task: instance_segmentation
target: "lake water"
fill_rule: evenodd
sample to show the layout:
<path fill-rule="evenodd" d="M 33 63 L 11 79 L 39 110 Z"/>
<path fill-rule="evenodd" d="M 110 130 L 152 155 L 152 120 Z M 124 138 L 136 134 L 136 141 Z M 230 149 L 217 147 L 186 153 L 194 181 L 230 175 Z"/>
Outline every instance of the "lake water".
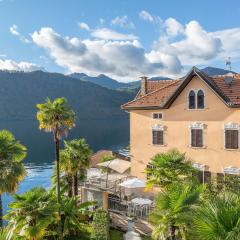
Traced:
<path fill-rule="evenodd" d="M 52 168 L 54 157 L 54 147 L 51 133 L 46 133 L 38 129 L 38 122 L 35 120 L 0 120 L 0 129 L 7 129 L 13 133 L 18 140 L 27 147 L 28 151 L 27 157 L 24 161 L 28 174 L 19 186 L 17 193 L 22 193 L 29 190 L 33 187 L 40 186 L 47 188 L 50 187 L 51 183 Z M 129 120 L 127 117 L 120 119 L 96 119 L 92 120 L 86 119 L 78 119 L 76 126 L 69 134 L 67 139 L 80 138 L 84 137 L 94 152 L 101 149 L 110 149 L 115 150 L 126 146 L 129 142 Z M 3 201 L 4 213 L 6 212 L 7 204 L 12 200 L 12 196 L 8 195 L 3 195 Z"/>

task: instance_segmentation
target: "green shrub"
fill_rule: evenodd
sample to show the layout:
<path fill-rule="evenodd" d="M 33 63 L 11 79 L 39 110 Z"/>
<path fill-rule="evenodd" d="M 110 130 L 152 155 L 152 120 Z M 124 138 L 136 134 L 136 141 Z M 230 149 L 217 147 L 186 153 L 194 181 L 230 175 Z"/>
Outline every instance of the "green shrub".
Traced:
<path fill-rule="evenodd" d="M 92 230 L 91 239 L 98 240 L 108 240 L 109 238 L 109 213 L 106 211 L 102 209 L 97 209 L 94 214 L 93 218 L 92 227 L 93 228 Z"/>

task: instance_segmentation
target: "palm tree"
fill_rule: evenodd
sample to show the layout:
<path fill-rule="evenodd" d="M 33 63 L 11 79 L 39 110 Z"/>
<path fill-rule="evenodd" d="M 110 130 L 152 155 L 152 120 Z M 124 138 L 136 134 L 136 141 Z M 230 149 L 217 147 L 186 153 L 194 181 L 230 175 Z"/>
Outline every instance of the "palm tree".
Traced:
<path fill-rule="evenodd" d="M 10 209 L 8 213 L 5 218 L 8 222 L 9 232 L 14 236 L 19 236 L 27 240 L 38 240 L 42 239 L 47 236 L 51 236 L 56 235 L 56 232 L 48 230 L 51 224 L 55 224 L 58 220 L 58 215 L 57 213 L 58 207 L 56 204 L 55 195 L 48 192 L 43 188 L 34 188 L 29 191 L 21 195 L 14 195 L 14 201 L 9 205 Z"/>
<path fill-rule="evenodd" d="M 180 153 L 177 149 L 172 149 L 165 153 L 156 154 L 148 166 L 145 171 L 148 177 L 147 187 L 152 188 L 154 184 L 161 187 L 165 187 L 175 182 L 177 183 L 180 182 L 184 182 L 188 180 L 193 179 L 193 175 L 197 170 L 192 166 L 192 162 L 188 159 L 186 157 L 184 153 Z"/>
<path fill-rule="evenodd" d="M 191 225 L 190 238 L 188 239 L 205 240 L 236 240 L 240 239 L 240 196 L 234 193 L 223 192 L 216 195 L 218 196 L 211 197 L 204 201 L 194 212 L 193 217 L 193 221 Z M 192 239 L 191 236 L 195 236 Z"/>
<path fill-rule="evenodd" d="M 0 228 L 0 240 L 17 240 L 17 237 L 12 234 L 8 227 L 4 228 Z"/>
<path fill-rule="evenodd" d="M 155 203 L 155 207 L 152 212 L 150 216 L 150 221 L 153 225 L 153 239 L 167 239 L 172 240 L 181 239 L 185 239 L 186 229 L 190 221 L 191 212 L 194 206 L 198 203 L 200 194 L 202 191 L 202 186 L 190 183 L 186 184 L 175 184 L 170 186 L 164 191 L 159 194 L 157 198 Z"/>
<path fill-rule="evenodd" d="M 64 141 L 64 145 L 65 147 L 63 151 L 61 151 L 61 165 L 64 170 L 67 174 L 69 180 L 72 175 L 73 179 L 73 191 L 75 196 L 79 195 L 78 194 L 78 182 L 79 178 L 80 180 L 84 178 L 86 169 L 89 165 L 89 159 L 92 153 L 92 152 L 85 140 L 86 139 L 73 139 L 75 140 L 68 141 Z"/>
<path fill-rule="evenodd" d="M 45 103 L 41 104 L 37 104 L 38 111 L 37 114 L 37 118 L 40 124 L 38 128 L 43 129 L 47 132 L 52 132 L 55 145 L 55 151 L 57 174 L 57 182 L 56 186 L 57 200 L 60 206 L 61 201 L 60 190 L 60 182 L 59 159 L 59 152 L 60 146 L 59 148 L 60 141 L 62 137 L 66 136 L 69 130 L 75 126 L 75 114 L 68 104 L 66 98 L 58 98 L 53 101 L 47 98 Z M 59 216 L 61 216 L 60 209 L 59 210 Z"/>
<path fill-rule="evenodd" d="M 63 174 L 61 177 L 61 185 L 64 191 L 62 192 L 64 193 L 67 191 L 69 199 L 70 198 L 73 196 L 73 171 L 70 158 L 69 159 L 69 155 L 66 149 L 62 149 L 61 151 L 60 149 L 60 170 Z M 55 180 L 55 179 L 56 178 L 52 179 Z"/>
<path fill-rule="evenodd" d="M 2 217 L 3 216 L 2 209 L 2 193 L 14 193 L 17 189 L 19 183 L 24 177 L 26 173 L 22 160 L 26 157 L 26 147 L 21 144 L 20 142 L 16 140 L 12 133 L 6 130 L 2 130 L 0 133 L 0 228 L 3 224 Z"/>
<path fill-rule="evenodd" d="M 75 198 L 64 198 L 62 202 L 62 210 L 63 218 L 62 216 L 63 222 L 63 232 L 64 238 L 68 237 L 79 236 L 79 237 L 83 235 L 83 229 L 86 225 L 87 219 L 90 214 L 88 208 L 95 205 L 97 203 L 93 202 L 87 202 L 79 204 L 77 203 L 77 199 Z"/>

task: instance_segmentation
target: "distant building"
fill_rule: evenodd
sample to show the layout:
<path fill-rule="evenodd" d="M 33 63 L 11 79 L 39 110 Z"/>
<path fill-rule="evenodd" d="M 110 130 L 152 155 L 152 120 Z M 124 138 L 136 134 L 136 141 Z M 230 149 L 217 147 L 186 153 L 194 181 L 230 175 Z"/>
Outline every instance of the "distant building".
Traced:
<path fill-rule="evenodd" d="M 141 81 L 141 88 L 135 99 L 123 105 L 122 108 L 130 113 L 130 137 L 131 175 L 141 178 L 145 178 L 144 170 L 154 155 L 168 151 L 170 149 L 175 148 L 184 153 L 194 161 L 194 166 L 208 174 L 227 173 L 233 173 L 240 174 L 240 144 L 239 140 L 240 122 L 240 74 L 229 74 L 210 77 L 195 67 L 190 71 L 183 79 L 173 80 L 165 80 L 153 81 L 143 77 Z"/>
<path fill-rule="evenodd" d="M 113 155 L 112 151 L 108 150 L 100 150 L 98 151 L 91 156 L 90 161 L 90 166 L 92 167 L 96 167 L 97 164 L 101 162 L 101 159 L 105 156 L 113 156 Z"/>

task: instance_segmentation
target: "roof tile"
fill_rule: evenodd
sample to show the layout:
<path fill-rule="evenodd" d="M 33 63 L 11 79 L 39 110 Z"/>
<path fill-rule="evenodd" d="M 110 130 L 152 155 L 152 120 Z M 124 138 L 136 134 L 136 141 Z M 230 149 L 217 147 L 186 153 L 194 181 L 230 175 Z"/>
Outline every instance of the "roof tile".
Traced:
<path fill-rule="evenodd" d="M 147 90 L 146 88 L 147 93 L 145 95 L 141 95 L 141 90 L 139 92 L 134 100 L 122 105 L 122 109 L 146 108 L 157 107 L 162 107 L 170 97 L 173 95 L 184 80 L 160 80 L 156 81 L 147 81 Z M 216 93 L 221 95 L 227 99 L 227 104 L 239 107 L 240 103 L 240 74 L 235 74 L 233 81 L 230 85 L 225 82 L 224 75 L 220 76 L 216 76 L 210 77 L 205 74 L 199 70 L 193 67 L 193 71 L 197 71 L 207 78 L 210 83 L 211 87 L 215 90 Z"/>

